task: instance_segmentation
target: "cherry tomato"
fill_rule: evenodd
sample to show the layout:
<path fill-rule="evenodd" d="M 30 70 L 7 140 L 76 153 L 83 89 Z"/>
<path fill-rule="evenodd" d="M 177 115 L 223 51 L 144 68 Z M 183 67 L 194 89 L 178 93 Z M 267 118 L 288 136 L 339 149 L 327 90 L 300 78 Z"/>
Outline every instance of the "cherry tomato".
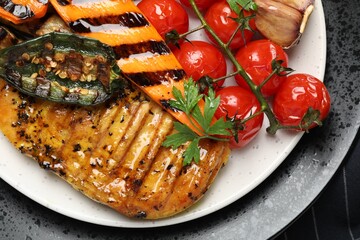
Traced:
<path fill-rule="evenodd" d="M 239 24 L 232 19 L 237 17 L 237 14 L 233 11 L 231 9 L 229 5 L 225 0 L 221 0 L 221 1 L 214 3 L 207 11 L 205 15 L 205 19 L 221 40 L 225 43 L 227 43 L 237 28 Z M 244 29 L 244 35 L 240 29 L 235 36 L 230 45 L 230 48 L 234 50 L 239 48 L 246 43 L 250 41 L 254 34 L 254 32 L 249 30 Z M 256 28 L 254 19 L 251 19 L 249 24 L 251 28 L 255 31 Z M 212 36 L 207 32 L 206 33 L 207 35 L 212 42 L 216 43 Z M 245 11 L 244 14 L 246 16 L 250 16 L 252 13 Z"/>
<path fill-rule="evenodd" d="M 308 74 L 297 74 L 289 75 L 286 81 L 281 86 L 274 98 L 273 110 L 275 115 L 281 124 L 289 126 L 296 126 L 300 124 L 309 107 L 320 111 L 320 120 L 325 119 L 329 112 L 331 103 L 330 102 L 330 96 L 324 84 L 318 79 Z M 315 122 L 311 127 L 311 128 L 316 126 Z"/>
<path fill-rule="evenodd" d="M 166 33 L 172 30 L 176 30 L 179 34 L 187 32 L 189 28 L 189 19 L 188 15 L 186 11 L 182 6 L 182 5 L 174 0 L 142 0 L 137 6 L 149 20 L 163 38 L 164 38 Z"/>
<path fill-rule="evenodd" d="M 273 70 L 271 64 L 274 59 L 283 61 L 284 62 L 280 65 L 287 68 L 288 64 L 288 57 L 285 51 L 278 45 L 268 40 L 263 39 L 261 40 L 257 40 L 249 43 L 238 51 L 235 57 L 240 65 L 241 65 L 248 74 L 253 82 L 257 85 L 259 85 L 270 75 Z M 270 96 L 274 95 L 282 83 L 287 77 L 274 74 L 262 88 L 261 91 L 264 96 Z M 237 83 L 241 86 L 245 88 L 250 89 L 248 85 L 243 78 L 239 74 L 235 78 Z"/>
<path fill-rule="evenodd" d="M 209 8 L 212 4 L 220 0 L 195 0 L 195 3 L 200 10 L 205 10 Z M 188 7 L 191 7 L 189 0 L 180 0 L 181 3 Z"/>
<path fill-rule="evenodd" d="M 256 97 L 253 93 L 239 86 L 230 86 L 222 89 L 217 92 L 217 96 L 220 96 L 220 104 L 218 108 L 215 113 L 215 116 L 218 118 L 224 117 L 225 118 L 228 114 L 228 117 L 232 117 L 236 116 L 236 119 L 245 119 L 253 114 L 257 113 L 261 110 L 261 106 Z M 238 142 L 236 142 L 234 138 L 230 138 L 230 148 L 240 148 L 244 146 L 250 142 L 258 133 L 262 126 L 264 115 L 265 114 L 261 113 L 245 122 L 243 130 L 238 131 Z"/>
<path fill-rule="evenodd" d="M 174 49 L 173 52 L 175 56 L 178 60 L 188 76 L 190 76 L 196 81 L 202 77 L 206 75 L 214 79 L 221 77 L 226 75 L 227 70 L 225 57 L 223 55 L 221 51 L 209 43 L 202 41 L 191 41 L 191 43 L 185 42 L 180 45 L 180 49 Z M 213 87 L 217 88 L 223 85 L 224 80 L 215 83 Z"/>

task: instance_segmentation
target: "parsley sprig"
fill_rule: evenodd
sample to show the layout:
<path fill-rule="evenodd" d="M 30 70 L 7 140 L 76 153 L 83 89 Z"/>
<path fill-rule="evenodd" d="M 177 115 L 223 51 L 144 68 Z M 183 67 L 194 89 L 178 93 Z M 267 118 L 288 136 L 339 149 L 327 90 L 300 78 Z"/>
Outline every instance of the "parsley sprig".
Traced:
<path fill-rule="evenodd" d="M 230 120 L 219 119 L 214 121 L 214 114 L 220 103 L 220 97 L 216 97 L 213 89 L 209 88 L 207 95 L 201 94 L 197 85 L 191 78 L 184 83 L 184 94 L 178 89 L 174 87 L 172 92 L 175 99 L 169 101 L 170 106 L 184 112 L 189 119 L 191 124 L 197 129 L 199 134 L 196 133 L 188 126 L 179 122 L 174 122 L 174 128 L 176 129 L 177 133 L 167 136 L 166 140 L 163 142 L 163 146 L 175 149 L 185 144 L 190 143 L 184 153 L 183 165 L 189 165 L 193 159 L 195 163 L 198 163 L 200 159 L 200 152 L 199 143 L 201 139 L 207 138 L 219 141 L 226 141 L 229 139 L 218 137 L 219 136 L 231 136 L 233 131 L 233 122 Z M 199 101 L 204 98 L 204 107 L 203 112 L 199 106 Z"/>
<path fill-rule="evenodd" d="M 248 11 L 250 10 L 255 11 L 257 10 L 257 6 L 255 2 L 252 0 L 227 0 L 228 3 L 231 8 L 232 9 L 238 14 L 240 13 L 242 8 Z"/>

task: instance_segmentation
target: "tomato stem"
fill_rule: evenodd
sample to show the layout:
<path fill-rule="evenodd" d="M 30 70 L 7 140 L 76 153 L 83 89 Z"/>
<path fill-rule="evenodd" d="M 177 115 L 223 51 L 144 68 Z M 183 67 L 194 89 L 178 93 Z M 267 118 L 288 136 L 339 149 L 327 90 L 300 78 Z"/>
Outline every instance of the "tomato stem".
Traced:
<path fill-rule="evenodd" d="M 212 80 L 214 83 L 218 82 L 227 78 L 233 77 L 239 74 L 239 71 L 235 71 L 235 72 L 229 74 L 225 76 L 220 77 Z"/>
<path fill-rule="evenodd" d="M 204 29 L 208 31 L 218 44 L 226 55 L 227 55 L 229 59 L 234 65 L 236 69 L 236 73 L 238 73 L 242 76 L 249 86 L 251 90 L 255 95 L 261 105 L 261 109 L 266 115 L 269 121 L 270 125 L 266 130 L 270 134 L 275 134 L 277 130 L 281 128 L 280 124 L 276 118 L 269 104 L 261 92 L 261 87 L 255 85 L 247 73 L 243 68 L 238 62 L 227 44 L 222 41 L 217 35 L 213 29 L 209 26 L 204 17 L 196 5 L 194 0 L 189 0 L 190 3 L 195 13 L 204 27 Z"/>
<path fill-rule="evenodd" d="M 181 34 L 179 34 L 179 38 L 185 38 L 186 36 L 198 31 L 202 29 L 204 29 L 205 25 L 204 26 L 203 24 L 199 26 L 188 31 L 188 32 Z"/>
<path fill-rule="evenodd" d="M 243 124 L 252 119 L 256 117 L 257 116 L 259 116 L 262 112 L 263 114 L 263 110 L 262 110 L 255 112 L 255 113 L 250 115 L 250 116 L 245 118 L 241 120 L 242 125 Z"/>
<path fill-rule="evenodd" d="M 267 77 L 264 81 L 263 80 L 259 86 L 260 89 L 264 88 L 263 87 L 272 77 L 273 76 L 277 73 L 277 70 L 273 70 L 269 76 L 267 76 Z"/>
<path fill-rule="evenodd" d="M 241 24 L 239 24 L 236 29 L 232 34 L 230 38 L 226 44 L 226 48 L 230 48 L 231 43 L 235 37 L 237 33 L 241 28 Z M 243 39 L 245 39 L 243 32 L 242 35 Z"/>

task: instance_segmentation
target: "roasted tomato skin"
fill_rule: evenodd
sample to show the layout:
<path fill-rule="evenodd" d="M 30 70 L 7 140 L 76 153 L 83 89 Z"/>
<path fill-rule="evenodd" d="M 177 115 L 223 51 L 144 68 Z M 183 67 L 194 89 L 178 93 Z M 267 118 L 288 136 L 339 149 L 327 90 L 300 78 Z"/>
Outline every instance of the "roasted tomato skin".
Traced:
<path fill-rule="evenodd" d="M 330 95 L 323 82 L 309 74 L 298 73 L 296 74 L 289 75 L 285 82 L 283 83 L 275 96 L 273 106 L 273 110 L 276 117 L 281 124 L 287 126 L 298 126 L 309 108 L 320 111 L 320 120 L 324 120 L 327 116 L 330 110 L 331 102 Z M 315 122 L 309 127 L 311 128 L 316 127 Z"/>
<path fill-rule="evenodd" d="M 187 12 L 181 4 L 174 0 L 143 0 L 136 5 L 148 19 L 151 23 L 156 29 L 163 38 L 165 38 L 165 34 L 175 29 L 179 34 L 187 32 L 189 29 L 189 18 Z"/>
<path fill-rule="evenodd" d="M 225 0 L 220 1 L 216 2 L 207 10 L 205 15 L 205 19 L 209 25 L 215 32 L 220 39 L 225 43 L 229 41 L 234 32 L 237 28 L 239 24 L 232 19 L 237 17 L 237 14 L 231 9 L 229 5 Z M 249 30 L 244 30 L 244 34 L 240 31 L 237 32 L 230 45 L 231 50 L 235 50 L 243 46 L 251 40 L 253 36 L 256 29 L 255 23 L 254 19 L 251 19 L 249 24 L 253 31 Z M 206 32 L 207 36 L 213 43 L 217 44 L 209 32 Z M 244 14 L 246 16 L 250 16 L 252 13 L 245 11 Z"/>
<path fill-rule="evenodd" d="M 272 66 L 272 62 L 274 59 L 283 61 L 282 62 L 281 66 L 288 67 L 288 56 L 286 52 L 278 45 L 266 39 L 259 40 L 253 41 L 243 47 L 237 52 L 235 57 L 238 62 L 244 69 L 255 84 L 259 86 L 273 71 Z M 261 91 L 265 97 L 274 95 L 281 84 L 286 78 L 285 72 L 280 75 L 274 74 L 262 88 Z M 250 89 L 248 85 L 244 79 L 239 75 L 235 77 L 237 84 L 245 88 Z"/>
<path fill-rule="evenodd" d="M 236 119 L 245 119 L 256 113 L 256 114 L 261 110 L 261 106 L 256 97 L 253 93 L 239 86 L 229 86 L 217 91 L 217 96 L 220 96 L 220 104 L 218 108 L 215 113 L 215 117 L 220 118 L 232 117 L 236 116 Z M 234 137 L 230 138 L 230 147 L 234 149 L 243 147 L 248 144 L 251 140 L 255 138 L 262 126 L 263 122 L 264 115 L 265 114 L 261 113 L 247 121 L 244 125 L 244 129 L 238 131 L 238 142 L 235 141 Z"/>
<path fill-rule="evenodd" d="M 211 44 L 203 41 L 192 41 L 190 42 L 185 42 L 180 45 L 180 49 L 174 49 L 173 52 L 176 57 L 188 76 L 193 78 L 195 82 L 204 76 L 208 76 L 214 79 L 222 77 L 226 75 L 227 67 L 225 58 L 220 50 L 215 47 Z M 222 86 L 224 82 L 224 79 L 214 84 L 215 89 L 216 89 Z"/>

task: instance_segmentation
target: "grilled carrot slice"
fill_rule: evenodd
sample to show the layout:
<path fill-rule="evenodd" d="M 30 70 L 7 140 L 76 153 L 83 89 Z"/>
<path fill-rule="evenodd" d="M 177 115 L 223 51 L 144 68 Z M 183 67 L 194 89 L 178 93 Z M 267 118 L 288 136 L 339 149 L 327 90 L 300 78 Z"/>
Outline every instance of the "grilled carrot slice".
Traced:
<path fill-rule="evenodd" d="M 29 0 L 9 0 L 5 1 L 0 1 L 0 17 L 9 21 L 15 24 L 19 24 L 30 20 L 43 17 L 46 14 L 48 6 L 48 1 L 46 0 L 39 1 Z"/>
<path fill-rule="evenodd" d="M 159 34 L 137 7 L 129 0 L 85 2 L 81 2 L 60 0 L 49 0 L 59 14 L 67 23 L 73 31 L 81 35 L 97 39 L 113 47 L 120 68 L 125 76 L 141 89 L 153 100 L 164 107 L 168 112 L 181 122 L 193 128 L 194 131 L 198 132 L 190 123 L 186 115 L 180 111 L 175 111 L 169 107 L 168 101 L 173 98 L 172 91 L 174 86 L 183 92 L 186 76 L 185 72 L 175 57 Z M 204 104 L 201 101 L 200 106 Z"/>

